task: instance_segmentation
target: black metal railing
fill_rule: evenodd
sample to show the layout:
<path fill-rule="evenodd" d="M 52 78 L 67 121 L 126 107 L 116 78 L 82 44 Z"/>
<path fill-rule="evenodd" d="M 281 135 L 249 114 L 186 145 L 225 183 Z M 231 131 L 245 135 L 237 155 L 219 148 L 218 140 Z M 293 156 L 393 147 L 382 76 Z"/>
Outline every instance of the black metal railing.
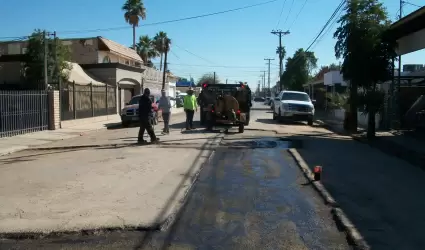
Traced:
<path fill-rule="evenodd" d="M 86 118 L 100 116 L 116 114 L 117 113 L 116 100 L 116 87 L 106 85 L 98 86 L 92 84 L 84 85 L 80 85 L 73 83 L 68 83 L 62 88 L 60 97 L 61 107 L 61 120 L 69 120 Z"/>
<path fill-rule="evenodd" d="M 48 129 L 49 121 L 49 104 L 48 91 L 44 90 L 0 90 L 0 138 L 44 130 Z"/>

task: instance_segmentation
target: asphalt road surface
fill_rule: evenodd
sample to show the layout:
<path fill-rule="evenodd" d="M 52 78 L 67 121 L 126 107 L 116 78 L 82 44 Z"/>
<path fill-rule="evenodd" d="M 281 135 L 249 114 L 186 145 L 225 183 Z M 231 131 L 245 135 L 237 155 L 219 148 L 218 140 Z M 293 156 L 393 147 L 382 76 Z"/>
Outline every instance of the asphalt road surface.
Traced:
<path fill-rule="evenodd" d="M 7 239 L 0 240 L 0 249 L 289 249 L 350 249 L 343 233 L 338 230 L 330 214 L 330 209 L 326 206 L 306 180 L 288 153 L 287 148 L 303 145 L 296 142 L 286 141 L 272 132 L 253 130 L 247 130 L 242 135 L 230 130 L 228 134 L 223 135 L 221 142 L 208 164 L 203 167 L 194 185 L 188 193 L 188 198 L 170 225 L 166 226 L 163 231 L 134 231 L 118 230 L 93 234 L 80 234 L 53 236 L 40 239 L 21 239 L 17 240 Z M 260 117 L 264 117 L 265 110 L 253 110 L 251 118 L 255 122 Z M 126 133 L 124 129 L 119 132 L 110 130 L 109 133 Z M 256 109 L 262 106 L 256 104 Z"/>

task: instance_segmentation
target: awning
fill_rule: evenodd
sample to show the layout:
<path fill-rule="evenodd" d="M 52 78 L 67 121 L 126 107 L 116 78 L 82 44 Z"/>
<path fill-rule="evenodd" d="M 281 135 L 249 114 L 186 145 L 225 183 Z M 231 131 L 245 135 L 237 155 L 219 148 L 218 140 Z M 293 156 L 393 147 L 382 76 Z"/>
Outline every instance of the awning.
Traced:
<path fill-rule="evenodd" d="M 69 82 L 73 82 L 78 85 L 85 86 L 92 84 L 94 85 L 92 86 L 105 86 L 106 84 L 95 80 L 88 75 L 81 67 L 78 63 L 67 62 L 72 66 L 72 70 L 68 70 L 69 76 L 68 80 Z"/>
<path fill-rule="evenodd" d="M 98 37 L 106 46 L 110 51 L 114 53 L 134 60 L 143 64 L 143 60 L 142 59 L 134 49 L 129 48 L 111 40 L 107 39 L 103 37 Z"/>

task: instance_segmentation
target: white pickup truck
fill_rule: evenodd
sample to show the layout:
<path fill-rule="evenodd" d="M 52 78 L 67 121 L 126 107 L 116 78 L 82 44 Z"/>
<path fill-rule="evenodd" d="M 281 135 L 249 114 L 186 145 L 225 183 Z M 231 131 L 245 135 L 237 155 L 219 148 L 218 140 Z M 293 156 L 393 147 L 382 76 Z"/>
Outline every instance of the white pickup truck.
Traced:
<path fill-rule="evenodd" d="M 307 121 L 308 125 L 312 126 L 313 124 L 315 110 L 314 105 L 308 94 L 304 92 L 292 91 L 281 91 L 277 97 L 273 101 L 273 107 L 274 105 L 273 114 L 273 120 L 277 120 L 282 121 L 286 120 L 303 121 Z"/>

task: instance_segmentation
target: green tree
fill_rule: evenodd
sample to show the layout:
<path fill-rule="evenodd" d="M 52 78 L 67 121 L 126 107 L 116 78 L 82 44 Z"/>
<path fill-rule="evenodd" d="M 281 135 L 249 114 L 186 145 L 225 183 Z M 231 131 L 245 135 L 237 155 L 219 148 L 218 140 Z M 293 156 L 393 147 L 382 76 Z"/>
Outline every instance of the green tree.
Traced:
<path fill-rule="evenodd" d="M 207 73 L 198 79 L 197 86 L 200 86 L 205 83 L 212 84 L 217 84 L 219 83 L 219 79 L 217 75 L 216 75 L 214 79 L 214 74 L 210 73 Z M 215 82 L 214 80 L 215 78 Z"/>
<path fill-rule="evenodd" d="M 350 82 L 349 115 L 348 124 L 347 128 L 352 131 L 357 131 L 357 112 L 359 104 L 358 95 L 358 89 L 361 88 L 365 93 L 363 98 L 369 116 L 367 137 L 371 138 L 375 136 L 375 115 L 378 111 L 381 105 L 376 103 L 376 97 L 380 95 L 377 91 L 376 86 L 378 82 L 385 81 L 392 78 L 392 60 L 395 55 L 395 42 L 385 39 L 384 35 L 390 23 L 386 10 L 378 0 L 349 0 L 345 7 L 345 14 L 337 21 L 340 24 L 333 36 L 338 40 L 335 46 L 335 54 L 337 58 L 342 58 L 343 60 L 341 71 L 345 80 Z"/>
<path fill-rule="evenodd" d="M 324 75 L 325 74 L 331 71 L 336 71 L 336 70 L 340 71 L 341 70 L 340 66 L 333 63 L 327 66 L 321 66 L 317 73 L 313 76 L 314 80 L 316 80 L 323 79 Z"/>
<path fill-rule="evenodd" d="M 159 52 L 160 56 L 160 71 L 162 70 L 163 66 L 163 57 L 164 53 L 169 52 L 171 45 L 171 39 L 169 39 L 166 32 L 160 31 L 155 36 L 153 40 L 154 41 L 155 49 Z"/>
<path fill-rule="evenodd" d="M 26 81 L 34 86 L 33 87 L 39 88 L 44 85 L 44 53 L 45 43 L 49 44 L 48 45 L 47 66 L 48 78 L 55 80 L 61 79 L 63 81 L 68 81 L 69 72 L 72 68 L 70 63 L 71 55 L 70 50 L 60 42 L 59 37 L 55 40 L 44 37 L 44 34 L 42 30 L 35 30 L 29 37 L 27 49 L 25 56 L 25 64 L 24 68 Z"/>
<path fill-rule="evenodd" d="M 302 50 L 304 49 L 298 49 L 292 57 L 287 58 L 287 61 L 285 65 L 285 70 L 282 75 L 281 81 L 286 89 L 293 90 L 303 90 L 303 85 L 307 83 L 309 79 L 309 76 L 312 70 L 317 67 L 317 59 L 313 52 L 307 51 Z"/>
<path fill-rule="evenodd" d="M 276 53 L 279 57 L 280 54 L 279 60 L 279 64 L 282 68 L 282 69 L 279 69 L 283 72 L 283 59 L 284 59 L 286 55 L 286 51 L 284 46 L 280 47 L 277 47 L 276 52 Z M 280 85 L 280 89 L 281 88 L 284 86 Z"/>
<path fill-rule="evenodd" d="M 137 48 L 136 47 L 136 26 L 137 28 L 141 20 L 145 20 L 146 18 L 146 10 L 145 8 L 142 0 L 127 0 L 122 7 L 122 9 L 125 13 L 124 14 L 125 21 L 132 26 L 133 34 L 133 49 Z"/>
<path fill-rule="evenodd" d="M 145 35 L 144 36 L 140 36 L 139 39 L 138 43 L 136 45 L 136 50 L 142 59 L 144 63 L 144 65 L 148 66 L 152 64 L 151 59 L 155 58 L 155 57 L 159 56 L 159 52 L 156 50 L 155 45 L 153 40 L 148 37 L 150 36 Z"/>

